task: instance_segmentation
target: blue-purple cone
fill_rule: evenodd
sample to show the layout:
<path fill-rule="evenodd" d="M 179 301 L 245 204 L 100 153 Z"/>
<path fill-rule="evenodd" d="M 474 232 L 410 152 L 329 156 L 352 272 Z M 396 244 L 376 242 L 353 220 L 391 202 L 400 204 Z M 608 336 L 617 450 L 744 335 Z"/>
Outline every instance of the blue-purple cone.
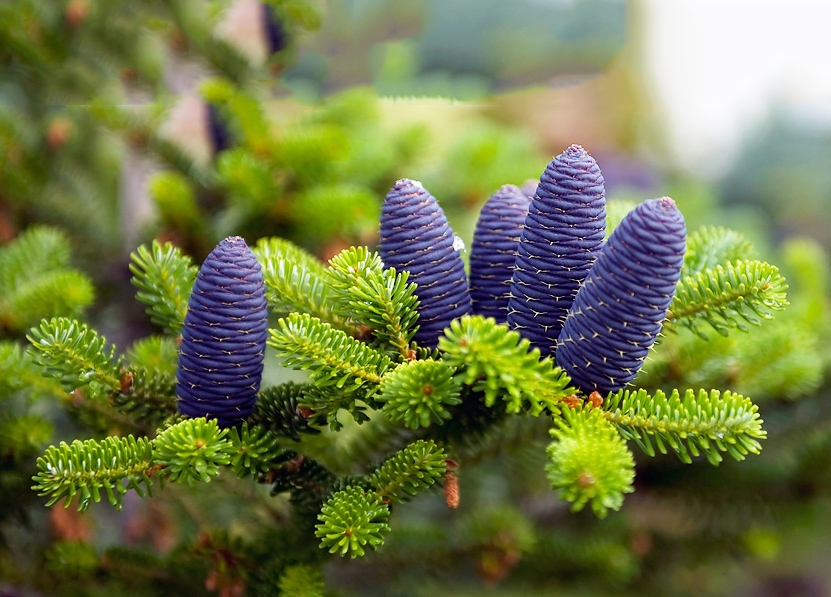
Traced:
<path fill-rule="evenodd" d="M 262 3 L 262 11 L 265 34 L 269 49 L 272 54 L 284 49 L 288 46 L 288 35 L 282 22 L 273 7 L 268 2 Z"/>
<path fill-rule="evenodd" d="M 422 347 L 435 348 L 439 337 L 452 320 L 470 313 L 471 306 L 464 266 L 459 253 L 454 247 L 454 234 L 436 200 L 420 183 L 407 179 L 398 180 L 388 194 L 382 208 L 380 231 L 380 254 L 385 267 L 393 267 L 398 271 L 410 271 L 409 281 L 417 284 L 416 294 L 419 299 L 419 328 L 414 337 L 415 341 Z"/>
<path fill-rule="evenodd" d="M 266 341 L 268 318 L 262 271 L 259 262 L 241 237 L 229 237 L 221 242 L 208 256 L 199 270 L 188 305 L 180 349 L 177 374 L 178 411 L 186 416 L 215 418 L 222 427 L 234 426 L 250 415 L 254 407 L 261 379 Z"/>
<path fill-rule="evenodd" d="M 229 148 L 234 144 L 234 140 L 220 112 L 216 106 L 208 103 L 208 127 L 211 140 L 213 147 L 214 155 Z"/>
<path fill-rule="evenodd" d="M 510 289 L 507 322 L 545 356 L 553 352 L 565 318 L 580 286 L 603 244 L 605 233 L 605 196 L 604 179 L 594 159 L 580 145 L 572 145 L 549 164 L 542 175 L 527 216 L 518 247 L 514 273 Z"/>
<path fill-rule="evenodd" d="M 470 260 L 470 291 L 473 313 L 493 318 L 499 323 L 506 323 L 511 280 L 513 274 L 517 248 L 531 199 L 515 185 L 504 185 L 488 200 L 481 210 L 473 238 Z"/>
<path fill-rule="evenodd" d="M 585 391 L 615 392 L 630 383 L 640 369 L 647 354 L 660 332 L 678 282 L 684 259 L 686 232 L 685 221 L 672 199 L 666 197 L 644 202 L 628 214 L 613 232 L 590 271 L 573 304 L 561 333 L 555 357 L 557 364 L 566 371 L 575 385 Z"/>

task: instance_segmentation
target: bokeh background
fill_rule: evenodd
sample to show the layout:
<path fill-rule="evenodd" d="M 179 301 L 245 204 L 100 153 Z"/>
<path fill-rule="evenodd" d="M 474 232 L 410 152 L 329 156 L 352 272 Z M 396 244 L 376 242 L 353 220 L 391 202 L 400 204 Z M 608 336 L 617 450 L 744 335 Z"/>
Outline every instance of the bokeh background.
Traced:
<path fill-rule="evenodd" d="M 575 515 L 547 488 L 543 471 L 545 429 L 517 429 L 516 436 L 461 476 L 463 503 L 457 515 L 445 513 L 434 495 L 397 512 L 395 531 L 384 551 L 360 563 L 334 562 L 326 575 L 343 595 L 677 595 L 818 596 L 831 594 L 827 556 L 831 551 L 831 414 L 827 252 L 831 246 L 831 4 L 801 0 L 333 0 L 325 1 L 177 0 L 150 2 L 18 0 L 0 5 L 0 244 L 36 225 L 55 225 L 70 238 L 74 264 L 92 279 L 98 291 L 85 316 L 121 347 L 153 331 L 129 284 L 129 253 L 152 238 L 175 241 L 198 261 L 225 235 L 286 236 L 326 259 L 350 244 L 374 244 L 385 190 L 399 177 L 417 178 L 438 198 L 458 236 L 469 246 L 479 207 L 502 184 L 533 185 L 550 159 L 575 142 L 595 156 L 605 176 L 608 198 L 635 201 L 668 195 L 679 203 L 691 230 L 705 224 L 732 227 L 752 240 L 760 256 L 781 266 L 791 284 L 793 316 L 751 340 L 711 341 L 712 362 L 696 363 L 702 376 L 682 383 L 736 387 L 758 402 L 770 436 L 762 455 L 741 463 L 682 465 L 670 457 L 639 459 L 636 491 L 619 512 L 600 522 L 586 512 Z M 47 512 L 27 486 L 36 453 L 48 442 L 86 435 L 65 399 L 11 383 L 0 387 L 4 422 L 35 414 L 51 422 L 48 432 L 30 436 L 25 450 L 18 434 L 2 435 L 0 591 L 4 595 L 180 594 L 229 593 L 230 587 L 205 582 L 200 564 L 173 570 L 172 563 L 187 548 L 196 563 L 209 549 L 197 539 L 215 525 L 231 545 L 276 508 L 265 494 L 232 483 L 194 495 L 172 487 L 159 502 L 131 501 L 123 514 L 102 506 L 83 516 L 62 508 Z M 0 316 L 0 330 L 7 342 L 21 342 L 28 325 Z M 118 559 L 126 549 L 144 550 L 145 561 Z M 125 583 L 121 577 L 149 567 L 158 570 Z M 0 287 L 0 306 L 13 293 Z"/>

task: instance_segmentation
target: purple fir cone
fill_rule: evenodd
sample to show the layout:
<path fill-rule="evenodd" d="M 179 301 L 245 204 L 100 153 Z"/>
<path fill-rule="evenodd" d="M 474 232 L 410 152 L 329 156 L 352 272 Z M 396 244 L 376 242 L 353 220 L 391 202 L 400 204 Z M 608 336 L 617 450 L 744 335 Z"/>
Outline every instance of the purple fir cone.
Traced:
<path fill-rule="evenodd" d="M 262 9 L 264 28 L 269 51 L 273 54 L 282 50 L 288 46 L 289 39 L 283 22 L 277 14 L 273 6 L 269 2 L 262 3 Z"/>
<path fill-rule="evenodd" d="M 474 235 L 470 257 L 470 293 L 473 313 L 493 318 L 499 323 L 506 323 L 511 281 L 513 274 L 517 248 L 531 199 L 515 185 L 504 185 L 488 200 L 481 210 Z"/>
<path fill-rule="evenodd" d="M 595 390 L 605 393 L 618 391 L 633 380 L 659 333 L 674 294 L 684 260 L 686 237 L 685 220 L 672 199 L 666 197 L 641 203 L 625 217 L 609 238 L 576 297 L 560 335 L 555 357 L 557 364 L 566 371 L 576 386 L 588 393 Z"/>
<path fill-rule="evenodd" d="M 199 270 L 189 302 L 182 335 L 177 374 L 178 411 L 186 416 L 215 418 L 222 427 L 234 426 L 250 415 L 254 407 L 261 379 L 266 341 L 268 317 L 263 277 L 260 265 L 243 239 L 239 237 L 229 237 L 222 241 L 208 256 Z"/>
<path fill-rule="evenodd" d="M 454 247 L 454 235 L 441 208 L 434 197 L 418 182 L 401 178 L 390 190 L 383 205 L 380 228 L 380 254 L 385 267 L 394 267 L 398 272 L 409 271 L 409 281 L 417 284 L 416 294 L 419 299 L 419 328 L 414 337 L 419 346 L 435 348 L 439 337 L 452 320 L 470 313 L 471 306 L 464 266 L 458 251 Z"/>
<path fill-rule="evenodd" d="M 605 233 L 605 198 L 604 179 L 594 159 L 580 145 L 572 145 L 549 164 L 542 175 L 527 216 L 518 247 L 514 272 L 510 288 L 507 322 L 545 356 L 554 352 L 563 323 L 580 286 L 603 244 Z"/>

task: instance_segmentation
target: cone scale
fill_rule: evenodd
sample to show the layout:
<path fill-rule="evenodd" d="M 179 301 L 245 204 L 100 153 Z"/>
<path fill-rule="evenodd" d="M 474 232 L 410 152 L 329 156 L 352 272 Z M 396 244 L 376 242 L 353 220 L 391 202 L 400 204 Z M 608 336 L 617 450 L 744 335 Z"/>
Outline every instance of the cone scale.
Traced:
<path fill-rule="evenodd" d="M 604 179 L 594 159 L 580 145 L 572 145 L 549 164 L 542 175 L 528 213 L 518 246 L 514 272 L 510 288 L 507 322 L 546 356 L 554 351 L 560 331 L 579 287 L 597 256 L 605 237 L 605 196 Z"/>
<path fill-rule="evenodd" d="M 380 231 L 380 255 L 385 267 L 393 267 L 399 272 L 407 270 L 410 274 L 409 281 L 417 284 L 416 294 L 419 299 L 418 314 L 418 330 L 413 339 L 422 347 L 435 348 L 439 337 L 452 320 L 470 312 L 471 306 L 464 266 L 458 251 L 454 246 L 454 235 L 441 208 L 434 197 L 418 182 L 407 179 L 398 180 L 387 195 L 382 208 Z"/>
<path fill-rule="evenodd" d="M 239 237 L 231 237 L 224 240 L 209 254 L 198 273 L 188 305 L 180 348 L 177 375 L 178 412 L 187 416 L 216 418 L 222 427 L 234 426 L 250 415 L 254 408 L 262 375 L 267 329 L 267 308 L 261 267 L 243 239 Z"/>
<path fill-rule="evenodd" d="M 588 393 L 596 390 L 603 393 L 619 391 L 633 380 L 660 332 L 679 279 L 686 245 L 686 228 L 683 216 L 669 197 L 643 202 L 626 216 L 607 241 L 576 297 L 560 335 L 555 358 L 576 386 Z"/>

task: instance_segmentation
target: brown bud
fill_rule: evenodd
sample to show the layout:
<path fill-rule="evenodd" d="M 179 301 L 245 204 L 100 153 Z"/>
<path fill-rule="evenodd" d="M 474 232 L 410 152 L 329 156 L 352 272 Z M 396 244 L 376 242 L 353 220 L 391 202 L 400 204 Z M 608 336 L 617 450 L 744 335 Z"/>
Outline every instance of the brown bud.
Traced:
<path fill-rule="evenodd" d="M 68 27 L 71 29 L 78 27 L 86 18 L 90 8 L 88 0 L 70 0 L 66 7 L 64 15 L 65 21 Z"/>
<path fill-rule="evenodd" d="M 65 145 L 72 133 L 72 122 L 66 118 L 58 117 L 53 120 L 49 125 L 46 132 L 46 140 L 49 150 L 53 152 L 57 151 Z"/>
<path fill-rule="evenodd" d="M 120 380 L 120 392 L 123 394 L 128 394 L 132 387 L 133 379 L 133 375 L 131 371 L 126 371 L 123 375 Z"/>
<path fill-rule="evenodd" d="M 460 494 L 457 475 L 449 470 L 445 475 L 444 494 L 447 507 L 451 509 L 456 509 L 460 502 Z"/>
<path fill-rule="evenodd" d="M 563 399 L 563 403 L 569 408 L 577 408 L 580 404 L 580 399 L 575 394 L 571 394 L 573 395 L 568 396 Z"/>
<path fill-rule="evenodd" d="M 596 408 L 601 406 L 603 403 L 603 399 L 601 395 L 598 391 L 594 391 L 590 393 L 588 400 L 592 405 L 592 406 Z"/>

